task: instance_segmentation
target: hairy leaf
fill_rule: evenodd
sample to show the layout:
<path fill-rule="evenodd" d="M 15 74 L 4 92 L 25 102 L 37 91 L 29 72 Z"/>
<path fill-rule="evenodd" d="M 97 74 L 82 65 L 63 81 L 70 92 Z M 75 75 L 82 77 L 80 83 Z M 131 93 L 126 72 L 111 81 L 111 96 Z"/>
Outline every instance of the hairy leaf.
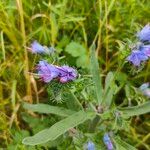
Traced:
<path fill-rule="evenodd" d="M 136 148 L 131 145 L 127 143 L 123 140 L 118 137 L 116 137 L 114 141 L 115 141 L 116 149 L 117 150 L 138 150 Z"/>
<path fill-rule="evenodd" d="M 79 57 L 85 54 L 86 53 L 86 49 L 80 44 L 75 42 L 72 42 L 68 44 L 65 50 L 67 52 L 74 57 Z"/>
<path fill-rule="evenodd" d="M 64 119 L 58 122 L 52 126 L 48 129 L 43 130 L 33 136 L 29 137 L 26 137 L 23 141 L 22 143 L 26 145 L 36 145 L 48 142 L 48 141 L 52 141 L 56 139 L 58 137 L 63 134 L 70 129 L 80 124 L 89 119 L 92 119 L 95 115 L 95 113 L 89 112 L 80 111 L 76 113 L 75 113 L 67 118 Z"/>
<path fill-rule="evenodd" d="M 49 114 L 49 113 L 54 114 L 61 116 L 65 116 L 64 117 L 74 114 L 72 113 L 75 113 L 75 111 L 71 110 L 56 106 L 52 106 L 45 104 L 32 104 L 24 103 L 23 107 L 26 109 L 30 110 L 34 112 Z"/>
<path fill-rule="evenodd" d="M 123 117 L 131 117 L 132 116 L 144 114 L 150 112 L 150 101 L 146 102 L 138 106 L 129 107 L 125 108 L 121 108 L 119 109 L 122 114 Z"/>
<path fill-rule="evenodd" d="M 99 104 L 103 103 L 102 102 L 102 89 L 103 91 L 102 86 L 101 79 L 99 70 L 99 66 L 98 61 L 95 55 L 95 47 L 93 44 L 91 47 L 91 62 L 90 60 L 91 66 L 90 64 L 91 69 L 91 73 L 93 77 L 93 81 L 95 86 L 95 90 L 97 98 L 98 105 Z"/>

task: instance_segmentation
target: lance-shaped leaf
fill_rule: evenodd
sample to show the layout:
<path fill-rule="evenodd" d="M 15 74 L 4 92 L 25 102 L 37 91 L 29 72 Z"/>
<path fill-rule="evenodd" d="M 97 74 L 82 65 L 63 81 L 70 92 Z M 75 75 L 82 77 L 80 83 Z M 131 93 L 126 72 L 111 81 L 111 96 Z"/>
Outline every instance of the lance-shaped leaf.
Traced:
<path fill-rule="evenodd" d="M 116 150 L 138 150 L 136 148 L 131 145 L 127 143 L 123 140 L 118 137 L 115 137 L 113 140 L 115 144 L 116 148 Z"/>
<path fill-rule="evenodd" d="M 56 138 L 63 134 L 70 129 L 80 124 L 89 119 L 92 119 L 95 115 L 95 113 L 93 112 L 88 112 L 80 111 L 76 113 L 75 113 L 72 115 L 56 123 L 48 129 L 43 130 L 33 136 L 29 137 L 27 137 L 24 139 L 23 139 L 22 143 L 26 145 L 36 145 L 46 143 L 46 142 L 55 140 Z"/>
<path fill-rule="evenodd" d="M 114 76 L 112 72 L 109 72 L 106 77 L 105 82 L 105 87 L 104 92 L 106 93 L 109 88 L 110 88 L 113 83 L 114 79 Z"/>
<path fill-rule="evenodd" d="M 131 107 L 124 108 L 120 108 L 119 110 L 121 113 L 123 117 L 131 117 L 132 116 L 144 114 L 150 112 L 150 101 L 146 102 L 140 105 Z"/>
<path fill-rule="evenodd" d="M 102 86 L 102 85 L 101 81 L 102 83 L 99 70 L 99 66 L 98 61 L 95 55 L 95 45 L 92 45 L 91 48 L 90 52 L 91 50 L 91 57 L 90 61 L 91 65 L 90 64 L 91 69 L 91 73 L 93 77 L 94 87 L 95 85 L 95 90 L 97 98 L 97 101 L 99 105 L 102 103 L 102 89 L 103 91 Z"/>
<path fill-rule="evenodd" d="M 34 112 L 49 114 L 49 113 L 65 117 L 73 114 L 74 112 L 75 114 L 75 111 L 63 108 L 64 107 L 52 106 L 45 104 L 32 104 L 24 103 L 23 106 L 24 108 L 30 110 Z"/>

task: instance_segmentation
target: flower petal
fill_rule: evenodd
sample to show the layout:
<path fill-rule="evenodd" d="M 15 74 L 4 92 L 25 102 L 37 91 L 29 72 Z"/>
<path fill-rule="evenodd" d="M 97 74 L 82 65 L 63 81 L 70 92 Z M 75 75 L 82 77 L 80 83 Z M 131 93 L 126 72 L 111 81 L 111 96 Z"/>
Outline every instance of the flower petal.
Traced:
<path fill-rule="evenodd" d="M 34 41 L 31 45 L 31 49 L 33 53 L 44 53 L 45 52 L 45 48 L 40 44 L 36 41 Z"/>
<path fill-rule="evenodd" d="M 133 63 L 134 66 L 139 66 L 141 62 L 141 61 L 145 61 L 149 58 L 148 57 L 143 51 L 135 50 L 133 50 L 131 54 L 127 57 L 127 60 Z"/>
<path fill-rule="evenodd" d="M 141 40 L 140 41 L 144 42 L 145 41 L 150 41 L 150 25 L 148 24 L 144 27 L 143 28 L 140 32 L 137 33 L 137 37 Z"/>
<path fill-rule="evenodd" d="M 48 82 L 49 82 L 53 79 L 58 77 L 59 73 L 59 71 L 56 67 L 56 66 L 49 64 L 45 61 L 40 61 L 38 65 L 37 66 L 38 74 L 43 81 L 47 83 Z"/>

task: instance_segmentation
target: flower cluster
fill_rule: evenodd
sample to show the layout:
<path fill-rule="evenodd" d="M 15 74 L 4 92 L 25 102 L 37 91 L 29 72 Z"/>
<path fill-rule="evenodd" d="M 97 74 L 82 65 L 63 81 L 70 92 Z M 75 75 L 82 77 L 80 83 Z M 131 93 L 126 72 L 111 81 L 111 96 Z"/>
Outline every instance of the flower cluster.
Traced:
<path fill-rule="evenodd" d="M 114 148 L 113 143 L 111 139 L 110 134 L 106 132 L 103 136 L 103 142 L 105 145 L 107 149 L 108 150 L 113 150 Z M 85 144 L 84 147 L 85 150 L 95 150 L 95 144 L 91 141 L 87 141 L 89 142 Z"/>
<path fill-rule="evenodd" d="M 103 141 L 107 148 L 107 150 L 113 150 L 113 145 L 108 133 L 105 133 L 103 137 Z"/>
<path fill-rule="evenodd" d="M 45 81 L 43 82 L 47 83 L 53 80 L 53 79 L 57 79 L 62 83 L 64 83 L 75 80 L 77 77 L 77 71 L 73 68 L 66 65 L 62 66 L 57 66 L 52 64 L 48 64 L 47 61 L 43 60 L 41 62 L 40 60 L 36 68 L 37 70 L 38 75 L 42 81 Z M 30 49 L 32 53 L 37 54 L 49 54 L 53 53 L 55 49 L 53 47 L 49 47 L 49 48 L 45 46 L 43 46 L 36 41 L 35 41 L 31 44 L 31 48 Z"/>
<path fill-rule="evenodd" d="M 150 57 L 150 26 L 149 24 L 145 26 L 141 31 L 137 33 L 137 36 L 140 41 L 140 44 L 138 44 L 132 49 L 132 53 L 127 57 L 127 60 L 133 64 L 135 66 L 140 66 L 141 62 L 144 61 L 148 60 Z"/>
<path fill-rule="evenodd" d="M 45 61 L 43 60 L 42 62 L 41 60 L 37 66 L 37 69 L 39 77 L 45 82 L 47 83 L 51 81 L 52 80 L 57 78 L 62 83 L 66 83 L 66 82 L 75 80 L 77 77 L 77 72 L 74 68 L 64 65 L 66 66 L 58 66 L 50 64 L 49 64 Z"/>

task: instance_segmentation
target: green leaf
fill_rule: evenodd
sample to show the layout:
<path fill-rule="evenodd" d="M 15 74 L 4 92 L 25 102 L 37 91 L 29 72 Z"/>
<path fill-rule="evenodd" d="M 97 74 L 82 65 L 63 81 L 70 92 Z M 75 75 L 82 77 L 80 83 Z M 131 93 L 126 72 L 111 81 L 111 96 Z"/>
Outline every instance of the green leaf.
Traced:
<path fill-rule="evenodd" d="M 112 86 L 111 85 L 114 79 L 114 76 L 112 72 L 109 72 L 106 77 L 105 82 L 105 92 L 107 92 L 108 88 Z"/>
<path fill-rule="evenodd" d="M 32 104 L 24 103 L 23 106 L 24 108 L 30 110 L 34 112 L 49 114 L 49 113 L 54 114 L 61 116 L 64 116 L 65 117 L 73 114 L 74 113 L 76 112 L 74 111 L 60 107 L 47 105 L 48 104 Z"/>
<path fill-rule="evenodd" d="M 45 117 L 41 116 L 43 117 L 34 117 L 26 113 L 22 113 L 22 118 L 28 125 L 29 123 L 29 127 L 32 129 L 32 133 L 35 134 L 40 131 L 46 129 L 44 128 L 48 128 L 50 125 L 51 123 L 51 126 L 53 121 L 56 122 L 56 120 L 55 120 L 53 115 L 51 118 Z M 24 138 L 27 137 L 27 136 L 24 136 Z M 31 135 L 27 135 L 29 136 Z M 22 143 L 22 140 L 21 141 Z"/>
<path fill-rule="evenodd" d="M 108 108 L 111 104 L 113 99 L 114 93 L 114 88 L 111 88 L 106 94 L 105 96 L 104 94 L 103 102 Z"/>
<path fill-rule="evenodd" d="M 119 109 L 123 117 L 131 117 L 132 116 L 144 114 L 150 112 L 150 101 L 149 101 L 147 102 L 146 102 L 138 106 L 129 107 L 125 108 L 121 108 Z"/>
<path fill-rule="evenodd" d="M 67 91 L 69 92 L 64 92 L 64 98 L 63 98 L 67 105 L 69 109 L 77 111 L 82 110 L 83 110 L 83 109 L 82 105 L 74 94 L 74 93 L 69 90 Z"/>
<path fill-rule="evenodd" d="M 89 119 L 92 119 L 95 115 L 95 113 L 93 112 L 88 112 L 80 111 L 76 113 L 75 113 L 67 118 L 64 119 L 58 122 L 52 126 L 48 129 L 43 130 L 33 136 L 29 137 L 26 137 L 22 142 L 23 144 L 28 145 L 36 145 L 48 142 L 48 141 L 52 141 L 56 139 L 58 137 L 63 134 L 70 129 L 80 124 Z"/>
<path fill-rule="evenodd" d="M 92 45 L 91 48 L 91 61 L 90 59 L 91 66 L 90 64 L 91 69 L 91 73 L 93 77 L 93 81 L 95 86 L 95 90 L 97 98 L 97 101 L 99 105 L 102 103 L 102 89 L 103 91 L 102 86 L 102 85 L 101 81 L 102 83 L 99 70 L 99 66 L 98 61 L 95 55 L 95 45 Z"/>
<path fill-rule="evenodd" d="M 105 82 L 105 86 L 103 100 L 103 104 L 107 106 L 108 107 L 112 104 L 113 98 L 122 87 L 124 85 L 122 84 L 117 85 L 115 82 L 115 80 L 117 80 L 115 75 L 117 75 L 112 73 L 113 72 L 109 72 L 106 77 Z"/>
<path fill-rule="evenodd" d="M 119 82 L 123 84 L 126 83 L 127 83 L 127 75 L 126 74 L 121 72 L 117 72 L 115 75 L 115 79 Z"/>
<path fill-rule="evenodd" d="M 57 45 L 58 48 L 64 48 L 68 43 L 69 45 L 69 37 L 65 35 L 64 35 L 61 40 L 60 39 Z"/>
<path fill-rule="evenodd" d="M 113 140 L 115 141 L 116 149 L 117 150 L 138 150 L 136 148 L 131 145 L 127 143 L 123 140 L 122 140 L 118 137 L 117 137 Z"/>
<path fill-rule="evenodd" d="M 77 58 L 76 63 L 78 67 L 87 68 L 88 66 L 88 56 L 85 54 L 81 56 L 82 57 Z"/>
<path fill-rule="evenodd" d="M 111 85 L 111 87 L 106 91 L 108 92 L 104 93 L 103 102 L 108 108 L 112 103 L 114 96 L 116 96 L 117 92 L 121 89 L 122 86 L 121 85 L 119 86 L 118 87 L 114 81 Z"/>
<path fill-rule="evenodd" d="M 114 80 L 114 76 L 112 72 L 109 72 L 106 77 L 105 81 L 105 85 L 104 94 L 103 102 L 106 106 L 110 106 L 113 98 L 114 91 L 115 89 L 114 90 L 115 83 L 113 82 Z"/>
<path fill-rule="evenodd" d="M 71 42 L 70 45 L 69 43 L 65 49 L 66 53 L 67 52 L 74 57 L 78 57 L 84 55 L 86 53 L 86 49 L 80 44 L 75 42 Z"/>

